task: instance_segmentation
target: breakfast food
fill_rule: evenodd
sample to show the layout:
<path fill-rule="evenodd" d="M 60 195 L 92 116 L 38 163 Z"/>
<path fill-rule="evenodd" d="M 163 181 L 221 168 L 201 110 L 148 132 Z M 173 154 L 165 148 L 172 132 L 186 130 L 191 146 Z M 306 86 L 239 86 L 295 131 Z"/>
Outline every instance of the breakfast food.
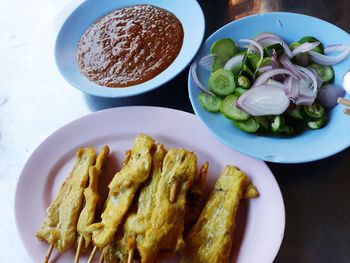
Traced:
<path fill-rule="evenodd" d="M 126 87 L 138 84 L 151 79 L 162 72 L 172 63 L 179 53 L 182 46 L 184 34 L 181 23 L 175 15 L 164 9 L 149 5 L 135 5 L 116 10 L 106 15 L 101 18 L 88 28 L 79 41 L 77 52 L 77 61 L 80 72 L 90 80 L 102 86 L 111 87 Z"/>
<path fill-rule="evenodd" d="M 332 45 L 325 47 L 317 38 L 310 36 L 306 36 L 295 42 L 288 44 L 278 36 L 270 33 L 262 33 L 252 39 L 242 39 L 238 41 L 247 45 L 240 47 L 230 38 L 220 39 L 213 43 L 210 49 L 211 53 L 193 64 L 191 70 L 191 75 L 196 86 L 203 91 L 197 96 L 204 109 L 210 112 L 220 112 L 236 126 L 243 131 L 252 133 L 259 132 L 281 135 L 293 135 L 306 129 L 320 129 L 326 124 L 328 117 L 328 111 L 336 105 L 338 97 L 343 97 L 345 92 L 342 87 L 332 84 L 334 77 L 333 65 L 343 61 L 350 53 L 350 48 L 345 45 Z M 209 90 L 203 86 L 197 75 L 197 66 L 203 67 L 211 72 L 208 82 Z M 329 55 L 329 53 L 339 53 L 336 55 Z"/>
<path fill-rule="evenodd" d="M 85 251 L 92 242 L 93 249 L 88 262 L 92 262 L 96 250 L 101 249 L 101 260 L 110 263 L 129 263 L 138 258 L 143 263 L 150 263 L 173 257 L 175 253 L 184 251 L 181 260 L 185 262 L 227 262 L 232 242 L 231 235 L 235 225 L 235 215 L 241 198 L 253 198 L 258 196 L 257 190 L 244 173 L 234 166 L 227 166 L 216 184 L 215 189 L 204 206 L 203 199 L 209 163 L 205 162 L 197 172 L 197 156 L 192 152 L 179 148 L 171 148 L 167 151 L 163 145 L 155 142 L 151 137 L 145 134 L 140 134 L 134 140 L 132 149 L 127 151 L 121 170 L 115 174 L 109 185 L 109 191 L 100 220 L 95 211 L 99 201 L 98 182 L 109 155 L 109 148 L 104 146 L 95 161 L 95 152 L 92 147 L 79 149 L 75 166 L 70 176 L 64 181 L 59 194 L 59 202 L 55 199 L 48 209 L 52 213 L 52 207 L 59 207 L 60 216 L 56 222 L 57 228 L 68 225 L 64 220 L 69 216 L 70 224 L 69 239 L 61 237 L 56 240 L 43 238 L 56 233 L 56 228 L 47 233 L 49 221 L 45 220 L 42 229 L 36 234 L 39 240 L 46 240 L 51 244 L 45 262 L 47 262 L 54 245 L 61 252 L 66 252 L 76 240 L 78 244 L 74 263 L 79 262 L 80 251 Z M 74 199 L 65 199 L 70 196 L 79 197 L 80 203 L 74 203 Z M 78 205 L 74 212 L 74 219 L 70 208 L 74 205 Z M 61 243 L 70 242 L 63 250 Z M 67 202 L 71 202 L 71 206 L 59 206 Z M 210 241 L 213 245 L 208 247 Z M 200 248 L 205 246 L 207 250 Z"/>
<path fill-rule="evenodd" d="M 77 150 L 75 164 L 73 169 L 69 175 L 62 184 L 58 194 L 47 210 L 47 216 L 40 230 L 36 233 L 36 237 L 41 241 L 46 241 L 53 247 L 57 248 L 61 253 L 68 250 L 76 240 L 76 231 L 79 214 L 83 201 L 84 190 L 88 180 L 88 173 L 95 161 L 95 150 L 91 147 L 86 148 L 81 148 Z"/>
<path fill-rule="evenodd" d="M 229 258 L 232 244 L 232 233 L 235 227 L 235 217 L 240 201 L 244 196 L 246 190 L 250 183 L 248 177 L 242 172 L 234 166 L 227 166 L 216 183 L 212 192 L 199 218 L 194 226 L 190 231 L 180 262 L 183 263 L 205 263 L 209 262 L 224 263 L 229 262 Z"/>

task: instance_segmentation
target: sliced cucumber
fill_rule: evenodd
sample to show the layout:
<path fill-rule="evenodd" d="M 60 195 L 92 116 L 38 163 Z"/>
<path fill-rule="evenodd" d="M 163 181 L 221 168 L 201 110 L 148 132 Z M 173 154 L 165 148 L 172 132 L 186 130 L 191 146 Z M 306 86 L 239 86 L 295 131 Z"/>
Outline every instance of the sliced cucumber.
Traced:
<path fill-rule="evenodd" d="M 224 116 L 229 119 L 234 120 L 240 121 L 243 120 L 247 120 L 250 116 L 249 114 L 242 110 L 238 108 L 237 109 L 236 103 L 238 98 L 236 95 L 230 94 L 232 95 L 228 95 L 222 102 L 221 107 L 221 111 Z"/>
<path fill-rule="evenodd" d="M 259 128 L 259 124 L 256 120 L 255 118 L 251 117 L 249 119 L 241 121 L 233 121 L 234 125 L 238 127 L 241 130 L 247 132 L 252 133 L 256 132 Z"/>
<path fill-rule="evenodd" d="M 234 79 L 234 76 L 232 72 L 224 69 L 219 69 L 214 72 L 211 75 L 208 82 L 209 88 L 209 89 L 217 95 L 222 96 L 226 96 L 234 92 L 235 87 L 236 87 Z"/>
<path fill-rule="evenodd" d="M 229 57 L 225 56 L 216 56 L 214 60 L 213 67 L 212 65 L 212 70 L 213 72 L 219 69 L 224 68 L 224 67 L 229 59 Z"/>
<path fill-rule="evenodd" d="M 247 91 L 248 90 L 240 87 L 236 87 L 234 92 L 234 96 L 235 94 L 238 98 L 239 97 Z"/>
<path fill-rule="evenodd" d="M 273 49 L 276 53 L 277 57 L 280 57 L 282 54 L 283 56 L 284 50 L 283 46 L 279 43 L 276 43 L 271 45 L 263 49 L 264 55 L 264 57 L 271 57 L 273 54 Z"/>
<path fill-rule="evenodd" d="M 258 66 L 260 59 L 260 55 L 254 54 L 247 54 L 248 57 L 255 71 L 256 69 L 259 65 Z M 271 58 L 269 57 L 265 57 L 264 59 L 263 57 L 262 63 L 261 61 L 260 67 L 262 67 L 270 64 L 271 62 Z"/>
<path fill-rule="evenodd" d="M 210 95 L 204 92 L 201 92 L 198 96 L 198 98 L 203 108 L 210 112 L 219 112 L 221 108 L 221 105 L 222 99 L 216 96 Z"/>
<path fill-rule="evenodd" d="M 309 67 L 313 68 L 324 82 L 328 83 L 332 81 L 333 81 L 334 77 L 334 71 L 332 66 L 316 64 L 317 63 L 312 63 L 314 64 L 310 64 Z"/>
<path fill-rule="evenodd" d="M 255 118 L 258 123 L 259 123 L 260 127 L 264 128 L 266 131 L 270 130 L 270 126 L 269 122 L 268 117 L 264 116 L 257 116 L 253 117 Z"/>
<path fill-rule="evenodd" d="M 297 106 L 292 110 L 287 111 L 287 114 L 293 118 L 296 119 L 302 120 L 303 118 L 302 114 L 300 112 L 300 106 Z"/>
<path fill-rule="evenodd" d="M 218 40 L 213 43 L 210 49 L 210 52 L 221 56 L 229 57 L 229 58 L 233 56 L 239 52 L 238 48 L 234 41 L 232 39 L 228 38 L 224 38 Z"/>
<path fill-rule="evenodd" d="M 243 62 L 245 55 L 241 54 L 237 55 L 228 60 L 223 68 L 230 71 L 234 73 L 232 74 L 236 74 L 241 70 L 243 63 Z"/>
<path fill-rule="evenodd" d="M 320 42 L 320 44 L 316 47 L 313 49 L 311 50 L 318 53 L 324 54 L 324 47 L 322 43 L 323 42 L 321 42 L 316 38 L 312 36 L 305 36 L 301 38 L 298 42 L 301 44 L 308 42 L 311 43 L 316 42 Z"/>

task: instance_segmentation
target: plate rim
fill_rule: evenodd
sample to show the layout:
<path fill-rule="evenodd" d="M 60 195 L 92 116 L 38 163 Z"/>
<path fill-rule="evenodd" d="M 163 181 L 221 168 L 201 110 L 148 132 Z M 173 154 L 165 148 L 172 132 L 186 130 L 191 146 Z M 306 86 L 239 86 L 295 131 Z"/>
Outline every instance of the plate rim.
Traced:
<path fill-rule="evenodd" d="M 285 158 L 281 160 L 269 159 L 254 153 L 248 150 L 239 147 L 234 145 L 217 135 L 213 128 L 207 123 L 204 120 L 198 112 L 197 105 L 193 101 L 197 99 L 192 96 L 191 91 L 194 88 L 194 84 L 192 82 L 190 72 L 188 74 L 188 79 L 187 83 L 189 96 L 192 108 L 197 116 L 200 120 L 203 125 L 220 141 L 224 144 L 233 149 L 246 155 L 268 162 L 275 163 L 290 164 L 307 163 L 321 160 L 332 156 L 341 152 L 350 147 L 350 141 L 346 144 L 343 145 L 336 150 L 332 151 L 312 157 L 306 158 L 294 158 L 293 160 L 289 160 Z M 246 20 L 253 19 L 256 17 L 281 15 L 284 16 L 298 16 L 304 17 L 308 19 L 312 19 L 317 20 L 320 22 L 325 23 L 334 28 L 341 31 L 342 33 L 350 36 L 350 34 L 340 27 L 329 22 L 323 19 L 308 15 L 294 12 L 289 12 L 277 11 L 279 12 L 274 12 L 258 13 L 243 17 L 229 22 L 220 27 L 204 40 L 202 46 L 198 51 L 196 56 L 193 60 L 197 60 L 199 54 L 204 47 L 204 44 L 208 41 L 212 40 L 215 34 L 227 27 L 230 27 L 232 24 Z M 345 97 L 349 97 L 350 95 L 346 93 Z"/>
<path fill-rule="evenodd" d="M 20 197 L 21 199 L 20 189 L 25 176 L 25 172 L 36 155 L 40 153 L 42 147 L 45 147 L 45 144 L 50 143 L 51 140 L 70 126 L 78 123 L 100 114 L 105 114 L 105 112 L 120 111 L 127 111 L 131 108 L 140 110 L 141 111 L 154 110 L 158 111 L 160 110 L 165 112 L 169 111 L 177 114 L 184 115 L 195 120 L 199 120 L 194 114 L 179 110 L 162 107 L 148 106 L 123 106 L 125 107 L 110 108 L 88 114 L 71 121 L 57 129 L 44 139 L 34 150 L 27 159 L 21 170 L 20 175 L 17 182 L 15 191 L 14 210 L 16 226 L 16 230 L 20 237 L 21 242 L 30 258 L 33 260 L 32 254 L 30 253 L 26 243 L 23 231 L 20 231 L 21 227 L 19 215 Z M 264 161 L 247 156 L 224 145 L 222 146 L 227 148 L 228 150 L 249 159 L 260 164 L 269 174 L 270 179 L 276 187 L 275 194 L 279 197 L 277 203 L 280 208 L 279 212 L 280 222 L 280 238 L 275 240 L 274 243 L 278 244 L 271 251 L 270 255 L 272 255 L 271 261 L 275 259 L 282 244 L 284 238 L 286 221 L 285 214 L 285 206 L 283 196 L 277 180 L 271 170 Z M 203 132 L 207 132 L 202 126 Z M 215 141 L 219 144 L 221 142 Z"/>
<path fill-rule="evenodd" d="M 87 0 L 82 2 L 69 13 L 61 25 L 56 36 L 54 44 L 54 57 L 56 67 L 64 80 L 72 87 L 86 94 L 104 98 L 122 98 L 136 96 L 159 88 L 167 83 L 184 71 L 186 67 L 190 64 L 193 58 L 195 57 L 203 42 L 206 24 L 205 23 L 205 17 L 202 8 L 196 0 L 186 0 L 192 2 L 192 3 L 198 12 L 197 14 L 199 18 L 198 22 L 202 25 L 198 30 L 201 36 L 199 40 L 198 45 L 193 48 L 193 53 L 189 56 L 187 56 L 186 63 L 182 63 L 180 67 L 176 70 L 176 73 L 171 76 L 160 81 L 154 85 L 150 85 L 140 88 L 140 86 L 148 82 L 157 78 L 162 72 L 161 72 L 153 78 L 149 80 L 136 85 L 122 88 L 110 88 L 103 86 L 101 86 L 87 79 L 93 87 L 101 88 L 101 92 L 99 89 L 95 90 L 81 85 L 75 85 L 73 80 L 67 76 L 60 62 L 60 48 L 59 44 L 63 39 L 64 35 L 63 31 L 69 22 L 81 8 L 93 1 L 97 2 L 97 0 Z M 173 62 L 180 56 L 181 50 L 175 59 L 163 72 L 170 67 Z M 125 2 L 125 6 L 129 6 L 131 5 Z M 155 3 L 151 4 L 159 7 Z M 105 15 L 113 10 L 109 10 Z M 114 10 L 119 9 L 117 6 Z M 169 12 L 173 11 L 165 9 Z M 102 16 L 98 16 L 97 19 Z M 120 4 L 123 5 L 122 1 Z"/>

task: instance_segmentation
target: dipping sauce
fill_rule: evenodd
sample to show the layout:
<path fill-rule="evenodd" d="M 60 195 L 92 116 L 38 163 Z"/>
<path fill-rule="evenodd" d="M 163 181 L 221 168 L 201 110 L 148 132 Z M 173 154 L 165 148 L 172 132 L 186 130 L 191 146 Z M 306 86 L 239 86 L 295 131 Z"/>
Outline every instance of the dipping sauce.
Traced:
<path fill-rule="evenodd" d="M 144 82 L 151 79 L 166 69 L 172 63 L 179 53 L 183 42 L 184 35 L 182 25 L 175 15 L 163 9 L 150 5 L 136 5 L 113 11 L 101 18 L 88 28 L 79 41 L 77 53 L 77 59 L 80 72 L 90 80 L 102 86 L 111 87 L 126 87 Z"/>

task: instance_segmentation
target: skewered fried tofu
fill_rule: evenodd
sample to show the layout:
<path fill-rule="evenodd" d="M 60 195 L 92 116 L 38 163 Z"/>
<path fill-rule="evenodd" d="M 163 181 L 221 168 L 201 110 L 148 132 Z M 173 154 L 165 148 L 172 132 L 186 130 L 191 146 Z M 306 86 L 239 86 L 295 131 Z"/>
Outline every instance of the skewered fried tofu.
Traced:
<path fill-rule="evenodd" d="M 83 242 L 82 247 L 86 249 L 91 242 L 91 234 L 85 232 L 85 229 L 94 222 L 95 214 L 98 203 L 100 200 L 100 196 L 98 192 L 98 184 L 100 175 L 102 174 L 103 168 L 108 160 L 109 150 L 108 146 L 104 146 L 96 159 L 95 165 L 89 168 L 89 185 L 84 189 L 85 204 L 80 214 L 77 226 L 77 231 L 79 235 L 83 238 Z"/>
<path fill-rule="evenodd" d="M 103 248 L 113 241 L 113 239 L 122 220 L 129 208 L 136 192 L 142 183 L 149 177 L 152 161 L 151 154 L 151 150 L 154 145 L 154 140 L 147 135 L 141 134 L 135 138 L 131 152 L 126 164 L 114 177 L 109 186 L 109 192 L 104 211 L 101 216 L 101 222 L 93 224 L 87 228 L 86 232 L 92 232 L 93 244 L 99 248 Z"/>
<path fill-rule="evenodd" d="M 90 146 L 89 148 L 81 148 L 77 150 L 75 164 L 73 169 L 69 175 L 62 184 L 58 194 L 47 210 L 47 216 L 40 230 L 36 234 L 37 238 L 42 241 L 46 240 L 50 244 L 57 248 L 61 253 L 67 251 L 76 240 L 76 228 L 79 215 L 83 202 L 83 193 L 88 180 L 88 174 L 89 168 L 95 163 L 95 150 Z"/>
<path fill-rule="evenodd" d="M 150 226 L 146 230 L 143 240 L 137 243 L 137 247 L 141 258 L 142 263 L 156 262 L 159 252 L 166 252 L 172 254 L 182 248 L 184 244 L 183 237 L 186 197 L 190 186 L 195 179 L 196 175 L 197 158 L 195 154 L 182 149 L 170 149 L 164 159 L 161 176 L 155 197 L 155 207 L 152 213 Z"/>
<path fill-rule="evenodd" d="M 140 193 L 137 202 L 135 202 L 135 209 L 129 212 L 129 214 L 122 228 L 118 231 L 114 242 L 107 246 L 103 251 L 105 260 L 107 263 L 118 262 L 127 262 L 129 251 L 132 249 L 130 240 L 133 239 L 137 247 L 137 242 L 142 242 L 145 233 L 150 224 L 152 213 L 155 208 L 155 197 L 158 184 L 160 179 L 163 160 L 166 153 L 166 150 L 162 144 L 157 144 L 152 154 L 152 168 L 150 177 Z"/>
<path fill-rule="evenodd" d="M 216 183 L 214 188 L 198 220 L 190 232 L 180 261 L 182 263 L 228 263 L 232 244 L 232 233 L 235 227 L 235 218 L 239 203 L 250 183 L 248 177 L 234 166 L 227 166 Z"/>

